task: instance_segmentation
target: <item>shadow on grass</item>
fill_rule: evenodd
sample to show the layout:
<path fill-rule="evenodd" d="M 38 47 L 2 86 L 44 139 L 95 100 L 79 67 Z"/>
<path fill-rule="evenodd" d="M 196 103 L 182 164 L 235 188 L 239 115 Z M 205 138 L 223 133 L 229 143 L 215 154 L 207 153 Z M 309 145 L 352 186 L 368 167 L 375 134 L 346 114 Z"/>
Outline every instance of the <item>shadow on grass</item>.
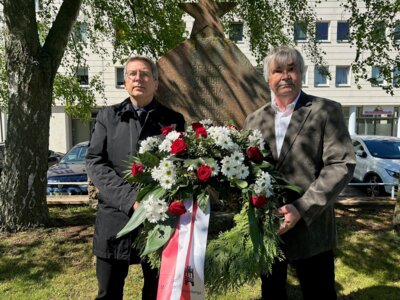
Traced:
<path fill-rule="evenodd" d="M 339 299 L 346 300 L 390 300 L 399 299 L 400 297 L 400 288 L 387 286 L 373 286 L 366 288 L 360 289 L 345 296 L 343 296 Z"/>
<path fill-rule="evenodd" d="M 393 231 L 391 225 L 392 214 L 390 209 L 371 207 L 346 212 L 347 218 L 338 217 L 338 224 L 339 246 L 336 253 L 336 257 L 340 259 L 343 264 L 359 273 L 370 274 L 374 277 L 379 278 L 384 282 L 395 282 L 400 281 L 400 261 L 398 251 L 400 244 L 400 237 L 396 236 Z"/>
<path fill-rule="evenodd" d="M 12 281 L 16 279 L 20 282 L 43 282 L 57 276 L 69 268 L 90 264 L 92 259 L 91 254 L 91 244 L 93 231 L 94 215 L 93 210 L 83 209 L 72 212 L 64 209 L 52 209 L 51 214 L 50 225 L 44 229 L 39 229 L 11 234 L 2 234 L 0 240 L 0 281 Z"/>

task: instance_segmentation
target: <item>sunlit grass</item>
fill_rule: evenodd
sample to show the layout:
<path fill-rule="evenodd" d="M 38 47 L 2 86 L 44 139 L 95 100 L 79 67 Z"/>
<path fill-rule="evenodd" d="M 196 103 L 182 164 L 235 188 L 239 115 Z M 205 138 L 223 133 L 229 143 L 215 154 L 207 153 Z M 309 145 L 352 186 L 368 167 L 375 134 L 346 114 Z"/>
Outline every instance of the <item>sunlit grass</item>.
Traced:
<path fill-rule="evenodd" d="M 12 234 L 0 234 L 0 299 L 40 299 L 94 299 L 97 287 L 94 262 L 92 254 L 92 236 L 95 210 L 80 205 L 79 207 L 55 207 L 50 209 L 52 221 L 50 228 Z M 337 210 L 338 220 L 339 246 L 336 252 L 336 279 L 337 289 L 342 299 L 375 299 L 384 300 L 399 299 L 400 291 L 400 238 L 390 228 L 393 207 L 363 208 L 342 208 Z M 224 295 L 208 295 L 206 299 L 219 300 L 232 300 L 261 299 L 260 285 L 258 281 L 255 286 L 245 285 Z M 142 274 L 140 266 L 134 265 L 130 269 L 125 288 L 125 299 L 141 299 Z M 288 288 L 290 299 L 300 299 L 300 292 L 297 280 L 290 271 Z"/>

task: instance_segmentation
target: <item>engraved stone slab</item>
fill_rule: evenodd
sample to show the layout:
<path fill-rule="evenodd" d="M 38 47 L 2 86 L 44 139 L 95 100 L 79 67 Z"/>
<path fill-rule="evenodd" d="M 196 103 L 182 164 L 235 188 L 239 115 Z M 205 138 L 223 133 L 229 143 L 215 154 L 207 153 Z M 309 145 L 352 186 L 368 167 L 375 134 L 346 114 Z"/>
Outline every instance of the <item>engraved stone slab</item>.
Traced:
<path fill-rule="evenodd" d="M 157 99 L 164 104 L 183 114 L 187 122 L 209 119 L 221 122 L 232 120 L 241 128 L 247 115 L 263 105 L 270 101 L 270 92 L 262 74 L 258 72 L 235 44 L 217 33 L 207 26 L 204 30 L 184 42 L 161 58 L 158 62 L 158 66 L 160 74 Z"/>
<path fill-rule="evenodd" d="M 216 2 L 212 0 L 201 0 L 197 3 L 184 3 L 180 6 L 195 19 L 190 38 L 158 60 L 158 66 L 160 74 L 158 91 L 156 96 L 159 101 L 183 114 L 188 122 L 210 119 L 221 123 L 232 120 L 241 128 L 246 116 L 270 100 L 270 92 L 261 74 L 254 68 L 246 57 L 234 43 L 225 38 L 220 18 L 237 4 L 230 2 Z"/>

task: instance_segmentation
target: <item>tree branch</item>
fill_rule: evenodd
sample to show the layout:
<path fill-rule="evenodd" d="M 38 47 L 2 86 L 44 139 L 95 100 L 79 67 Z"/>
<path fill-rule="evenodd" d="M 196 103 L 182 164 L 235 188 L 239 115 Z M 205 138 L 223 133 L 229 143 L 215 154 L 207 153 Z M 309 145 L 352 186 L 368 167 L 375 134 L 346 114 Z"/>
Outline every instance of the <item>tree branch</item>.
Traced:
<path fill-rule="evenodd" d="M 59 66 L 67 45 L 73 26 L 75 23 L 79 13 L 81 5 L 83 0 L 64 0 L 60 8 L 56 18 L 49 32 L 43 47 L 43 53 L 49 55 L 53 61 L 51 62 L 54 73 L 56 72 Z"/>

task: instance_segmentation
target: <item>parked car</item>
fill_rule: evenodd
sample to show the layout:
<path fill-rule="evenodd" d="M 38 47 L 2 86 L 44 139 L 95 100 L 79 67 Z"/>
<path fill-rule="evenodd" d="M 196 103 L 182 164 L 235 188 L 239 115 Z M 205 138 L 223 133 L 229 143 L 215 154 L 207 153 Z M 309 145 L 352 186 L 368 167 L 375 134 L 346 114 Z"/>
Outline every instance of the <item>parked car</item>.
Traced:
<path fill-rule="evenodd" d="M 85 159 L 88 148 L 88 142 L 86 141 L 78 144 L 71 148 L 63 157 L 59 162 L 50 167 L 47 173 L 47 195 L 63 194 L 67 194 L 71 195 L 76 194 L 88 194 L 88 185 L 87 183 L 88 179 L 85 166 Z"/>
<path fill-rule="evenodd" d="M 383 195 L 386 193 L 391 193 L 392 187 L 394 184 L 396 191 L 400 176 L 400 138 L 383 136 L 377 136 L 359 135 L 357 136 L 352 136 L 352 142 L 356 155 L 357 164 L 354 172 L 353 179 L 358 182 L 369 183 L 384 183 L 390 185 L 371 185 L 366 187 L 367 194 L 371 196 L 376 196 Z"/>

